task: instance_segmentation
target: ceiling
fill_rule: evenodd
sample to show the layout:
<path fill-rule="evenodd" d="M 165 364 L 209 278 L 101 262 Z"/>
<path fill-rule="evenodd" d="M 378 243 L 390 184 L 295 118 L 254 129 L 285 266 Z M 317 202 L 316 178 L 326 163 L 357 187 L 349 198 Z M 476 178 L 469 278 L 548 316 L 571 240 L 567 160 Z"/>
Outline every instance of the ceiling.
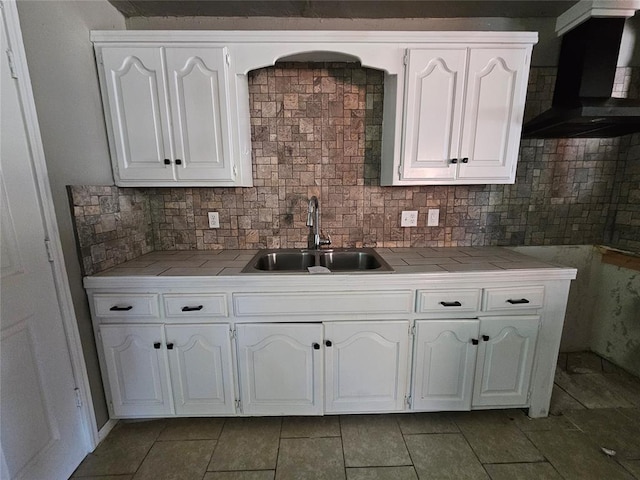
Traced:
<path fill-rule="evenodd" d="M 435 18 L 490 17 L 526 18 L 535 17 L 556 17 L 575 4 L 578 0 L 450 0 L 446 1 L 434 0 L 237 0 L 108 0 L 126 17 L 171 17 L 194 16 L 227 17 L 290 17 L 313 18 Z"/>

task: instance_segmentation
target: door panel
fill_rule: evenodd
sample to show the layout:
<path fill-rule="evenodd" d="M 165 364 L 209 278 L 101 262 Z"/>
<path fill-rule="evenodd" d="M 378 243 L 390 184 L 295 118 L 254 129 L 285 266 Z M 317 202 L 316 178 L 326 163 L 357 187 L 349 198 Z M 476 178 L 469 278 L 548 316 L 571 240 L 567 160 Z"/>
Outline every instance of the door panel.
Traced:
<path fill-rule="evenodd" d="M 460 156 L 468 158 L 468 163 L 459 163 L 459 179 L 485 179 L 506 182 L 514 177 L 524 106 L 524 90 L 527 82 L 519 81 L 525 70 L 526 49 L 485 49 L 477 48 L 470 51 L 468 78 L 461 151 Z"/>
<path fill-rule="evenodd" d="M 169 138 L 169 118 L 166 102 L 164 72 L 162 64 L 161 49 L 156 47 L 145 48 L 137 47 L 109 47 L 102 50 L 103 70 L 108 92 L 108 103 L 118 162 L 118 177 L 123 180 L 174 180 L 174 171 L 173 164 L 165 165 L 165 159 L 173 160 L 172 150 Z"/>
<path fill-rule="evenodd" d="M 322 398 L 323 362 L 322 348 L 314 349 L 313 344 L 322 344 L 322 324 L 309 324 L 247 324 L 237 325 L 238 363 L 243 413 L 250 414 L 283 415 L 306 415 L 321 414 L 323 410 Z"/>
<path fill-rule="evenodd" d="M 100 332 L 111 393 L 113 413 L 117 416 L 155 416 L 173 413 L 170 397 L 165 344 L 162 327 L 157 325 L 100 325 Z"/>
<path fill-rule="evenodd" d="M 480 344 L 476 369 L 476 380 L 474 388 L 473 401 L 473 406 L 493 405 L 498 406 L 515 405 L 526 405 L 540 318 L 536 316 L 521 316 L 517 317 L 486 317 L 481 319 L 480 328 Z"/>
<path fill-rule="evenodd" d="M 221 414 L 234 412 L 234 400 L 231 349 L 228 324 L 208 325 L 187 325 L 165 325 L 167 345 L 174 345 L 168 352 L 176 414 Z"/>
<path fill-rule="evenodd" d="M 375 322 L 331 322 L 325 324 L 326 400 L 325 411 L 330 412 L 398 411 L 404 409 L 408 363 L 408 333 L 409 323 L 405 321 Z"/>
<path fill-rule="evenodd" d="M 477 346 L 472 344 L 472 339 L 478 339 L 479 322 L 475 320 L 453 320 L 449 321 L 416 321 L 414 361 L 414 380 L 412 396 L 412 405 L 415 410 L 437 411 L 442 410 L 469 410 L 471 406 Z"/>
<path fill-rule="evenodd" d="M 458 156 L 460 127 L 462 108 L 466 53 L 465 49 L 450 50 L 412 49 L 409 52 L 409 63 L 407 69 L 407 96 L 405 118 L 405 139 L 403 155 L 403 180 L 424 179 L 453 180 L 456 176 L 456 165 L 449 161 Z"/>
<path fill-rule="evenodd" d="M 49 191 L 38 185 L 35 166 L 40 162 L 42 153 L 24 53 L 15 2 L 2 2 L 0 10 L 0 33 L 2 49 L 0 64 L 0 130 L 2 134 L 0 145 L 0 218 L 1 266 L 0 295 L 2 299 L 0 313 L 0 478 L 28 478 L 67 479 L 87 453 L 90 443 L 80 409 L 76 404 L 76 385 L 61 306 L 58 298 L 52 266 L 48 259 L 45 242 L 50 234 L 45 229 L 45 210 L 52 210 Z M 12 76 L 8 61 L 8 50 L 13 53 L 17 79 Z"/>
<path fill-rule="evenodd" d="M 176 173 L 179 180 L 201 180 L 205 179 L 230 180 L 234 178 L 231 163 L 231 149 L 228 106 L 225 101 L 228 97 L 228 78 L 225 60 L 226 48 L 167 48 L 166 53 L 169 78 L 174 137 L 176 146 L 176 157 L 182 160 L 182 165 L 176 165 Z"/>

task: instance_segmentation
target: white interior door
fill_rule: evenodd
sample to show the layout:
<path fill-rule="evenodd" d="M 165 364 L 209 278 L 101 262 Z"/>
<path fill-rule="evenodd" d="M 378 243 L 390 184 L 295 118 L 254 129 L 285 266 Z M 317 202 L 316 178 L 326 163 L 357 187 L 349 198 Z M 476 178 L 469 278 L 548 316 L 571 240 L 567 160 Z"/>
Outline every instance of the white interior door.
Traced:
<path fill-rule="evenodd" d="M 10 47 L 16 55 L 24 50 L 14 42 L 21 41 L 15 4 L 3 3 L 0 10 L 2 18 L 1 78 L 1 115 L 0 207 L 1 261 L 0 380 L 0 439 L 2 458 L 0 476 L 4 479 L 67 479 L 88 452 L 89 440 L 86 435 L 81 409 L 76 405 L 76 387 L 68 344 L 53 274 L 45 246 L 45 232 L 42 202 L 49 201 L 41 198 L 34 170 L 34 164 L 24 111 L 17 79 L 12 76 L 6 52 Z"/>

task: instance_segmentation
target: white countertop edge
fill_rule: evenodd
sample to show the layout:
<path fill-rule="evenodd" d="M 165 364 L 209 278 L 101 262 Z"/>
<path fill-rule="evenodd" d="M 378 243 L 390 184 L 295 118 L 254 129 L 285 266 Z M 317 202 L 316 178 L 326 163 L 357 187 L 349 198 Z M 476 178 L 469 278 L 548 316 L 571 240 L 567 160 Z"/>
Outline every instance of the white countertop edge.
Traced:
<path fill-rule="evenodd" d="M 356 289 L 376 287 L 407 287 L 411 288 L 420 287 L 420 282 L 440 282 L 443 287 L 450 288 L 452 284 L 469 281 L 474 282 L 480 280 L 488 282 L 572 280 L 576 278 L 577 269 L 573 268 L 550 267 L 546 268 L 457 272 L 400 273 L 396 272 L 382 273 L 334 274 L 315 275 L 301 273 L 289 274 L 244 274 L 209 276 L 89 276 L 84 278 L 84 287 L 88 289 L 107 288 L 121 289 L 125 287 L 134 288 L 190 288 L 205 287 L 262 288 L 320 288 L 342 288 L 346 285 Z"/>

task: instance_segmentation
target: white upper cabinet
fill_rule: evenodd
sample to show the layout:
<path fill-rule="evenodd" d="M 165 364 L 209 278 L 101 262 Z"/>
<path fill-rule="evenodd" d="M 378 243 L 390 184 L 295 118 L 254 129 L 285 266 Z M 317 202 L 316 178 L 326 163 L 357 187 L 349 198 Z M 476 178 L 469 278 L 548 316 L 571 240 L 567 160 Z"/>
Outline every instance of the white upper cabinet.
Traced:
<path fill-rule="evenodd" d="M 398 169 L 386 170 L 394 175 L 392 179 L 382 177 L 382 183 L 396 185 L 514 183 L 515 177 L 531 50 L 531 46 L 501 47 L 470 46 L 455 48 L 412 48 L 407 51 L 406 85 L 402 151 Z"/>
<path fill-rule="evenodd" d="M 232 132 L 238 116 L 233 105 L 229 69 L 230 58 L 226 47 L 138 46 L 108 46 L 96 47 L 101 76 L 103 95 L 112 150 L 112 160 L 116 184 L 122 186 L 251 186 L 251 172 L 250 155 L 240 155 L 240 148 Z"/>

